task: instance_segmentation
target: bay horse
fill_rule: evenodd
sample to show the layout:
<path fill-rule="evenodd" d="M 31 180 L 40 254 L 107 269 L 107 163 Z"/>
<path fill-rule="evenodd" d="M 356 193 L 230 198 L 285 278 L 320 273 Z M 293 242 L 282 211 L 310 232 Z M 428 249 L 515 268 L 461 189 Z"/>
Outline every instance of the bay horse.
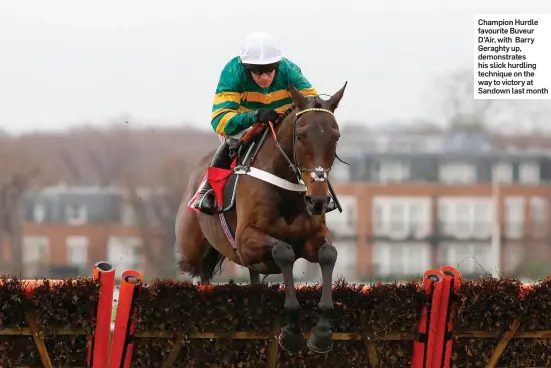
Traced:
<path fill-rule="evenodd" d="M 293 266 L 296 259 L 303 258 L 310 262 L 319 264 L 322 275 L 322 294 L 318 305 L 319 318 L 307 343 L 310 350 L 319 353 L 328 353 L 333 345 L 329 314 L 333 311 L 332 286 L 333 271 L 337 258 L 337 252 L 325 220 L 325 210 L 331 196 L 337 201 L 328 180 L 329 172 L 336 157 L 336 146 L 340 137 L 339 126 L 334 116 L 347 84 L 327 100 L 319 98 L 307 99 L 289 82 L 293 105 L 281 122 L 265 126 L 265 136 L 260 142 L 249 166 L 236 166 L 233 170 L 241 174 L 234 193 L 235 205 L 224 216 L 193 212 L 185 206 L 205 176 L 213 151 L 201 159 L 191 176 L 187 190 L 182 199 L 175 223 L 176 242 L 181 254 L 179 265 L 182 273 L 200 277 L 202 283 L 209 283 L 215 273 L 219 272 L 224 258 L 249 269 L 251 282 L 259 283 L 259 274 L 282 274 L 285 290 L 285 300 L 283 311 L 287 324 L 283 327 L 279 336 L 279 344 L 286 351 L 295 352 L 302 348 L 304 338 L 299 323 L 299 305 L 293 280 Z M 227 232 L 234 229 L 234 245 Z"/>

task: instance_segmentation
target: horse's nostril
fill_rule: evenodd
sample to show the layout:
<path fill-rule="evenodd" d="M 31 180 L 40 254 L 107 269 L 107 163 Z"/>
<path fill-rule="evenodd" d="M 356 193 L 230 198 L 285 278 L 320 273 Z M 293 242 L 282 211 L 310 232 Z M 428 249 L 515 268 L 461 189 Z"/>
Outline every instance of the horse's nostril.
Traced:
<path fill-rule="evenodd" d="M 323 195 L 322 196 L 310 195 L 305 195 L 304 200 L 307 207 L 311 209 L 316 209 L 314 210 L 319 211 L 323 209 L 328 204 L 328 200 L 327 196 Z"/>

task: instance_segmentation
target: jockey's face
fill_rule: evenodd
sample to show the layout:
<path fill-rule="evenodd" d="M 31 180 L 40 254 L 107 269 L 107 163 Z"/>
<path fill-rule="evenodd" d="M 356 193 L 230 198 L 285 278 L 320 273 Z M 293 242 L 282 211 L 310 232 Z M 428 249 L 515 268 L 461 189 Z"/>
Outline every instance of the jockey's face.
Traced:
<path fill-rule="evenodd" d="M 276 71 L 275 69 L 270 72 L 259 74 L 254 73 L 256 72 L 251 72 L 251 75 L 253 79 L 261 88 L 265 88 L 269 87 L 272 83 L 274 79 Z"/>
<path fill-rule="evenodd" d="M 244 64 L 245 68 L 250 72 L 253 79 L 261 88 L 265 88 L 269 87 L 272 83 L 276 74 L 279 64 L 277 61 L 276 63 L 264 65 L 258 65 Z"/>

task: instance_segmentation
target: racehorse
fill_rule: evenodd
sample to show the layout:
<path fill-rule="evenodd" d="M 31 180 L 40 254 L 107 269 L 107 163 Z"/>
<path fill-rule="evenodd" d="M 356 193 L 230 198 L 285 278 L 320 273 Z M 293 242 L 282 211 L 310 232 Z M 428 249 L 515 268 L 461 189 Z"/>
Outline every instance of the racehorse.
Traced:
<path fill-rule="evenodd" d="M 282 274 L 285 288 L 285 301 L 283 310 L 287 323 L 282 329 L 279 338 L 280 347 L 289 352 L 295 352 L 302 348 L 304 339 L 299 323 L 299 303 L 297 299 L 293 276 L 293 266 L 296 259 L 301 258 L 320 265 L 322 276 L 322 292 L 319 304 L 319 318 L 307 343 L 308 348 L 317 353 L 328 353 L 332 348 L 332 331 L 330 325 L 330 314 L 333 310 L 332 289 L 333 270 L 337 259 L 337 253 L 331 234 L 325 223 L 325 210 L 331 196 L 337 200 L 328 180 L 330 170 L 336 157 L 336 146 L 340 136 L 339 127 L 334 115 L 347 84 L 327 100 L 319 98 L 311 99 L 305 97 L 289 82 L 293 104 L 282 121 L 264 126 L 260 141 L 256 139 L 250 146 L 256 146 L 256 152 L 238 164 L 228 173 L 238 182 L 230 186 L 229 181 L 225 184 L 225 196 L 220 191 L 216 196 L 219 202 L 225 202 L 227 193 L 235 205 L 225 211 L 212 215 L 190 211 L 185 205 L 205 177 L 205 169 L 211 175 L 209 164 L 214 150 L 202 158 L 192 173 L 186 193 L 182 199 L 175 223 L 176 241 L 181 253 L 180 268 L 182 273 L 200 277 L 202 283 L 209 283 L 215 273 L 219 272 L 224 258 L 248 268 L 252 283 L 259 283 L 259 274 Z M 229 236 L 233 228 L 234 236 Z M 213 189 L 217 186 L 212 180 Z M 248 153 L 255 151 L 250 147 Z"/>

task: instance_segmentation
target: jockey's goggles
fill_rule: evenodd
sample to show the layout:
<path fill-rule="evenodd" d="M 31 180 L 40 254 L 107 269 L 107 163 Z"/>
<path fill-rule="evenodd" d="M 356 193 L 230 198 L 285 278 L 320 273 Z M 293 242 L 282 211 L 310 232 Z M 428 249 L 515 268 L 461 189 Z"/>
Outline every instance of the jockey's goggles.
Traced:
<path fill-rule="evenodd" d="M 277 69 L 279 65 L 279 62 L 278 62 L 270 64 L 264 65 L 247 64 L 243 64 L 246 69 L 252 73 L 256 75 L 261 75 L 265 73 L 268 74 Z"/>

